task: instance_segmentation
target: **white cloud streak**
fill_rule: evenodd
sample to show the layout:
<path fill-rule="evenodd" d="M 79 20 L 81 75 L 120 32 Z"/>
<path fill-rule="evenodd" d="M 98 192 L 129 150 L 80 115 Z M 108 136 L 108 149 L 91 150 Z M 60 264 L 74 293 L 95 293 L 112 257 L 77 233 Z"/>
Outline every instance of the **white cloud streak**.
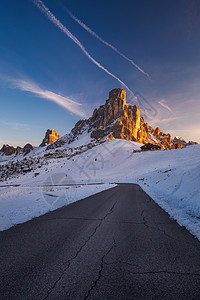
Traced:
<path fill-rule="evenodd" d="M 13 130 L 30 130 L 30 126 L 29 125 L 25 123 L 15 122 L 9 122 L 2 120 L 0 120 L 0 124 L 2 124 L 6 126 L 11 128 Z"/>
<path fill-rule="evenodd" d="M 160 99 L 162 100 L 158 101 L 159 104 L 166 109 L 171 112 L 172 112 L 171 108 L 167 105 L 167 103 L 165 99 Z"/>
<path fill-rule="evenodd" d="M 129 58 L 120 51 L 115 47 L 111 44 L 106 41 L 97 34 L 90 28 L 75 16 L 73 15 L 69 9 L 65 8 L 65 9 L 70 16 L 75 21 L 83 28 L 89 33 L 104 44 L 109 47 L 115 52 L 123 58 L 129 62 L 135 67 L 142 73 L 145 75 L 149 78 L 151 78 L 150 75 L 137 65 L 133 60 Z"/>
<path fill-rule="evenodd" d="M 84 117 L 85 117 L 85 113 L 84 115 L 82 108 L 81 110 L 81 104 L 77 102 L 72 100 L 69 98 L 53 92 L 48 90 L 44 90 L 41 88 L 35 83 L 31 81 L 20 79 L 7 78 L 9 77 L 5 78 L 4 79 L 4 80 L 11 83 L 13 88 L 32 93 L 33 94 L 38 97 L 49 100 L 63 107 L 73 113 L 79 116 Z"/>
<path fill-rule="evenodd" d="M 87 51 L 80 41 L 60 22 L 50 11 L 41 0 L 32 0 L 33 3 L 47 16 L 52 23 L 53 23 L 79 47 L 83 52 L 97 67 L 101 69 L 109 75 L 115 79 L 125 88 L 130 92 L 132 97 L 137 101 L 137 98 L 129 88 L 123 81 L 113 74 L 107 69 L 104 67 L 91 56 Z"/>

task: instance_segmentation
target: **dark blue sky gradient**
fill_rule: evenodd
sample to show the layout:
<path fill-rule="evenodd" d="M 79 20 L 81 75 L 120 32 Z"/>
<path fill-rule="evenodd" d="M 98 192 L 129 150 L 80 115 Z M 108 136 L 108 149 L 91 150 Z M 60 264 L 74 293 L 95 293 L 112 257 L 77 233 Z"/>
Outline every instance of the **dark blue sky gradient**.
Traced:
<path fill-rule="evenodd" d="M 200 141 L 200 1 L 196 0 L 155 1 L 143 0 L 138 1 L 130 0 L 117 1 L 105 0 L 98 1 L 86 0 L 67 1 L 45 0 L 44 3 L 50 10 L 80 41 L 91 55 L 106 68 L 121 79 L 134 92 L 138 91 L 156 108 L 157 114 L 149 123 L 175 135 L 180 135 L 186 138 Z M 1 106 L 0 133 L 0 148 L 4 142 L 23 146 L 27 141 L 35 145 L 39 144 L 47 128 L 53 128 L 62 135 L 70 131 L 74 124 L 81 117 L 50 101 L 37 97 L 32 93 L 12 87 L 11 80 L 19 80 L 23 79 L 34 83 L 41 88 L 70 98 L 82 104 L 82 109 L 88 117 L 94 108 L 104 103 L 108 96 L 108 92 L 113 88 L 121 86 L 117 81 L 95 66 L 83 53 L 80 48 L 52 23 L 48 19 L 30 0 L 7 0 L 0 3 L 0 100 Z M 92 36 L 77 24 L 65 11 L 65 6 L 78 18 L 104 39 L 113 45 L 130 58 L 151 76 L 151 81 L 128 62 Z M 169 107 L 169 110 L 160 105 L 160 101 Z M 128 92 L 127 103 L 130 96 Z"/>

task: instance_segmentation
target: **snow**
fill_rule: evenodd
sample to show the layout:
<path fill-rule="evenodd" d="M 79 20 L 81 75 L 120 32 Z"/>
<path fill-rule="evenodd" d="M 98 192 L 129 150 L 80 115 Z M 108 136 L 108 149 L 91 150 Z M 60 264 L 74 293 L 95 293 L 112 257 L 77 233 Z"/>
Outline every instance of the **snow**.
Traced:
<path fill-rule="evenodd" d="M 1 187 L 0 206 L 0 231 L 5 230 L 13 226 L 13 225 L 22 223 L 51 211 L 74 202 L 115 186 L 114 184 L 98 184 L 100 185 L 95 185 L 51 186 L 31 186 L 9 187 Z"/>
<path fill-rule="evenodd" d="M 100 183 L 106 184 L 104 188 L 109 188 L 108 184 L 113 183 L 124 182 L 137 183 L 164 209 L 182 226 L 184 226 L 195 236 L 200 240 L 200 145 L 194 145 L 174 150 L 149 151 L 139 152 L 141 144 L 129 141 L 115 139 L 96 146 L 80 154 L 69 158 L 49 159 L 47 164 L 43 165 L 34 171 L 6 181 L 5 184 L 21 184 L 24 188 L 27 187 L 27 192 L 23 194 L 25 200 L 20 200 L 21 198 L 16 195 L 18 188 L 3 188 L 8 191 L 6 198 L 3 193 L 0 197 L 0 208 L 4 207 L 4 213 L 0 210 L 3 217 L 7 206 L 13 205 L 12 210 L 14 214 L 18 208 L 14 205 L 20 205 L 22 210 L 30 211 L 31 217 L 47 212 L 48 204 L 43 212 L 39 201 L 33 199 L 39 199 L 39 186 L 42 190 L 44 184 L 48 185 L 52 179 L 54 185 L 56 177 L 59 184 L 68 184 L 73 183 L 77 184 Z M 32 206 L 27 206 L 28 200 L 38 203 L 34 213 L 31 212 Z M 88 190 L 89 186 L 82 185 L 80 189 L 79 199 L 81 199 L 84 189 Z M 80 138 L 80 143 L 87 140 L 87 135 Z M 62 189 L 55 189 L 55 193 L 63 193 Z M 12 221 L 8 208 L 7 218 Z M 25 204 L 16 204 L 15 199 Z M 36 171 L 40 174 L 35 176 Z"/>
<path fill-rule="evenodd" d="M 80 147 L 78 146 L 89 144 L 91 142 L 91 138 L 89 133 L 87 131 L 87 130 L 85 131 L 80 135 L 71 143 L 70 142 L 70 147 Z"/>

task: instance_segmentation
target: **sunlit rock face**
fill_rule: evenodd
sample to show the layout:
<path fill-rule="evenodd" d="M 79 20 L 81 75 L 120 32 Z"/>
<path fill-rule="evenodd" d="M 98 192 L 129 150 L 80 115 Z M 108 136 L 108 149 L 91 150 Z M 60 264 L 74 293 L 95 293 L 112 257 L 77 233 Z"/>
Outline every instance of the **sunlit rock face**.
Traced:
<path fill-rule="evenodd" d="M 100 106 L 99 109 L 95 109 L 89 123 L 91 127 L 91 137 L 97 139 L 98 139 L 111 133 L 113 138 L 125 139 L 130 140 L 137 140 L 137 134 L 139 130 L 141 125 L 141 121 L 140 112 L 139 108 L 135 105 L 126 104 L 126 91 L 120 88 L 114 89 L 109 93 L 109 98 L 104 105 Z"/>
<path fill-rule="evenodd" d="M 50 148 L 59 146 L 66 141 L 70 144 L 72 142 L 84 132 L 88 132 L 91 138 L 100 142 L 105 139 L 110 140 L 114 138 L 130 140 L 145 144 L 151 143 L 149 144 L 160 146 L 156 148 L 176 149 L 184 145 L 178 141 L 173 141 L 170 134 L 163 133 L 158 127 L 155 129 L 145 122 L 144 118 L 141 116 L 139 107 L 136 105 L 126 104 L 126 91 L 121 88 L 115 88 L 109 92 L 109 98 L 105 102 L 105 104 L 95 109 L 92 115 L 89 119 L 83 120 L 84 119 L 79 120 L 69 134 L 64 139 L 62 138 L 54 143 L 53 145 L 49 145 Z"/>
<path fill-rule="evenodd" d="M 109 92 L 109 97 L 106 101 L 104 105 L 101 105 L 98 109 L 96 108 L 90 118 L 86 120 L 82 120 L 78 121 L 74 127 L 71 132 L 73 136 L 77 136 L 87 129 L 91 134 L 91 138 L 98 140 L 107 137 L 108 140 L 115 138 L 128 140 L 146 144 L 151 143 L 159 146 L 162 148 L 174 148 L 181 147 L 180 143 L 175 144 L 172 140 L 170 133 L 166 134 L 162 132 L 159 128 L 154 129 L 147 123 L 145 121 L 143 117 L 141 117 L 140 111 L 138 106 L 129 104 L 126 103 L 126 91 L 121 88 L 115 88 Z"/>
<path fill-rule="evenodd" d="M 41 144 L 39 145 L 42 147 L 55 142 L 57 139 L 61 138 L 61 135 L 57 134 L 57 133 L 53 128 L 52 130 L 48 129 L 46 132 L 45 136 Z"/>
<path fill-rule="evenodd" d="M 141 117 L 139 107 L 136 105 L 126 104 L 126 90 L 119 88 L 117 88 L 110 91 L 108 100 L 106 100 L 105 104 L 94 110 L 92 117 L 87 120 L 80 120 L 75 126 L 72 130 L 72 133 L 76 135 L 80 133 L 87 127 L 89 132 L 91 132 L 91 138 L 98 140 L 107 137 L 108 140 L 115 138 L 122 139 L 139 142 L 145 144 L 150 142 L 151 143 L 159 145 L 159 146 L 168 148 L 172 146 L 171 137 L 169 134 L 163 134 L 159 128 L 154 129 L 145 122 L 144 118 Z"/>

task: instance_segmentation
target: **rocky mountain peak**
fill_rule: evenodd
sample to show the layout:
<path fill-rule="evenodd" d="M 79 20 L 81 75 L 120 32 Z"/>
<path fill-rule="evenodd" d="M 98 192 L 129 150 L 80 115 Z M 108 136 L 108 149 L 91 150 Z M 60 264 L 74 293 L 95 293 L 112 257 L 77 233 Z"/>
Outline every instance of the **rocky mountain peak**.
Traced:
<path fill-rule="evenodd" d="M 99 109 L 95 109 L 93 114 L 89 121 L 89 125 L 91 129 L 91 137 L 97 139 L 104 137 L 107 135 L 112 134 L 112 138 L 119 138 L 131 140 L 137 139 L 137 133 L 140 127 L 141 120 L 139 108 L 135 105 L 126 104 L 126 91 L 121 88 L 115 88 L 109 92 L 109 98 L 104 105 L 100 106 Z"/>
<path fill-rule="evenodd" d="M 109 99 L 106 101 L 111 104 L 114 102 L 118 103 L 117 102 L 121 104 L 122 108 L 124 108 L 124 106 L 126 103 L 126 91 L 124 89 L 120 88 L 116 88 L 112 90 L 109 93 Z"/>
<path fill-rule="evenodd" d="M 141 116 L 139 107 L 136 105 L 126 104 L 126 91 L 121 88 L 115 88 L 109 92 L 109 98 L 105 102 L 105 104 L 95 109 L 92 115 L 89 119 L 83 120 L 82 119 L 77 122 L 70 134 L 66 135 L 63 139 L 61 139 L 51 146 L 48 147 L 59 147 L 63 143 L 67 142 L 69 144 L 81 136 L 84 132 L 88 132 L 90 134 L 90 138 L 97 141 L 109 140 L 115 138 L 120 139 L 124 139 L 145 144 L 149 143 L 158 146 L 157 148 L 173 149 L 189 145 L 188 143 L 182 144 L 179 139 L 173 141 L 170 134 L 162 132 L 159 127 L 155 129 L 150 126 Z"/>
<path fill-rule="evenodd" d="M 16 147 L 16 148 L 7 144 L 8 145 L 3 145 L 3 146 L 0 151 L 1 154 L 8 156 L 15 154 L 18 155 L 18 154 L 22 154 L 26 155 L 31 151 L 33 150 L 33 146 L 31 144 L 27 144 L 22 148 L 19 146 Z"/>
<path fill-rule="evenodd" d="M 50 130 L 51 129 L 47 129 L 45 136 L 41 144 L 40 143 L 40 147 L 42 147 L 55 142 L 57 139 L 61 138 L 61 135 L 57 133 L 54 129 Z"/>

